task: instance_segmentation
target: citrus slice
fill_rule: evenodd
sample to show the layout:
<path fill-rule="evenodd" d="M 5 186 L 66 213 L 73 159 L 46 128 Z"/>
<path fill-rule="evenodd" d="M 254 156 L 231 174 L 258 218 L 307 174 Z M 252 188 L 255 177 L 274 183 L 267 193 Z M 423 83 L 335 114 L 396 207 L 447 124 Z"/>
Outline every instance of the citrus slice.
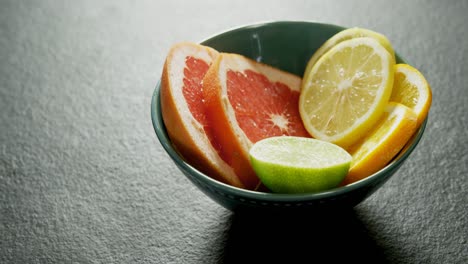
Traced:
<path fill-rule="evenodd" d="M 395 60 L 379 42 L 372 38 L 365 37 L 363 38 L 355 38 L 340 42 L 321 57 L 307 75 L 307 79 L 303 79 L 299 105 L 300 114 L 305 127 L 312 136 L 318 139 L 329 141 L 344 147 L 350 146 L 366 133 L 378 120 L 383 112 L 391 94 L 393 84 Z"/>
<path fill-rule="evenodd" d="M 352 158 L 345 150 L 338 146 L 331 143 L 310 138 L 283 136 L 264 139 L 254 144 L 250 151 L 250 155 L 253 168 L 265 186 L 274 192 L 281 193 L 302 193 L 323 191 L 338 186 L 347 174 Z"/>
<path fill-rule="evenodd" d="M 369 176 L 378 171 L 388 164 L 399 152 L 404 147 L 407 142 L 416 131 L 417 116 L 411 109 L 399 103 L 390 102 L 387 106 L 383 115 L 376 126 L 363 138 L 357 143 L 348 149 L 353 158 L 350 170 L 343 183 L 348 184 L 360 180 Z"/>
<path fill-rule="evenodd" d="M 268 137 L 285 135 L 311 137 L 304 127 L 297 107 L 300 91 L 301 78 L 294 75 L 236 54 L 220 53 L 208 71 L 203 80 L 203 89 L 208 120 L 212 124 L 211 128 L 214 136 L 221 147 L 222 157 L 235 171 L 242 181 L 251 183 L 260 182 L 252 168 L 248 152 L 255 142 Z"/>
<path fill-rule="evenodd" d="M 318 50 L 314 52 L 313 56 L 310 59 L 307 65 L 305 72 L 306 74 L 310 72 L 312 68 L 318 60 L 323 55 L 333 47 L 340 42 L 354 38 L 365 37 L 370 37 L 376 39 L 394 58 L 394 51 L 392 46 L 389 40 L 383 35 L 377 32 L 367 29 L 355 27 L 354 28 L 350 28 L 339 32 L 326 41 Z"/>
<path fill-rule="evenodd" d="M 391 96 L 390 101 L 398 102 L 403 104 L 412 109 L 416 114 L 418 118 L 417 126 L 419 127 L 427 116 L 432 102 L 432 94 L 430 86 L 422 74 L 418 70 L 411 66 L 406 64 L 397 64 L 395 67 L 395 71 L 394 84 Z"/>
<path fill-rule="evenodd" d="M 213 49 L 193 43 L 180 43 L 173 46 L 168 54 L 165 62 L 161 79 L 161 108 L 163 120 L 172 143 L 185 160 L 197 169 L 218 180 L 239 187 L 244 187 L 244 185 L 235 174 L 233 169 L 219 156 L 216 142 L 210 133 L 209 125 L 206 118 L 201 82 L 210 65 L 219 53 Z"/>

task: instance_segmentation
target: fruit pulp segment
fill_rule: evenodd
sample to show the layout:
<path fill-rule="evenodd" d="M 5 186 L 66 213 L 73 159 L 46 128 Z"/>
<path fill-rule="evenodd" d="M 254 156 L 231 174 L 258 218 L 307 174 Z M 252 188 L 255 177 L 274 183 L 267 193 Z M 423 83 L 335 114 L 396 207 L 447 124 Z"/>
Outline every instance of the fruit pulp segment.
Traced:
<path fill-rule="evenodd" d="M 296 136 L 310 137 L 303 125 L 300 117 L 298 108 L 299 92 L 291 90 L 286 84 L 279 82 L 271 82 L 268 78 L 261 74 L 250 70 L 246 70 L 242 72 L 230 70 L 227 73 L 227 91 L 229 100 L 234 110 L 236 119 L 240 127 L 252 143 L 268 137 L 285 135 Z"/>

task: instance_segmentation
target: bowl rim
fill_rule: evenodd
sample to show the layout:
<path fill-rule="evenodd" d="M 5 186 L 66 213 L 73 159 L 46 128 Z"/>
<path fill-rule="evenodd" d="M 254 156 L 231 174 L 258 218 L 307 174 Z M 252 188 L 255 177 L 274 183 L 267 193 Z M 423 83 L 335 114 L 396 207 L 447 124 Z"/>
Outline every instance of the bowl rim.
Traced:
<path fill-rule="evenodd" d="M 350 184 L 344 186 L 340 186 L 326 191 L 314 193 L 306 193 L 292 194 L 259 192 L 236 187 L 216 180 L 203 173 L 184 161 L 174 148 L 168 135 L 162 117 L 160 99 L 160 90 L 161 80 L 159 79 L 153 92 L 151 103 L 151 116 L 153 127 L 160 143 L 171 158 L 182 169 L 187 172 L 191 172 L 191 175 L 203 183 L 220 189 L 225 193 L 248 199 L 253 199 L 266 201 L 285 202 L 318 200 L 326 198 L 330 198 L 346 194 L 363 187 L 371 185 L 386 175 L 386 172 L 391 170 L 400 166 L 414 150 L 419 143 L 425 130 L 428 118 L 426 118 L 413 136 L 392 161 L 379 171 L 365 178 Z M 305 21 L 275 21 L 271 22 L 264 22 L 237 27 L 223 31 L 218 34 L 214 34 L 200 42 L 200 44 L 209 40 L 212 38 L 217 37 L 245 29 L 261 27 L 284 23 L 293 24 L 312 24 L 320 26 L 328 26 L 345 29 L 345 27 L 335 25 Z M 404 62 L 397 54 L 395 54 L 400 60 Z"/>
<path fill-rule="evenodd" d="M 235 32 L 244 30 L 260 28 L 261 27 L 266 27 L 281 25 L 297 25 L 301 24 L 306 25 L 312 25 L 332 28 L 342 30 L 346 29 L 348 28 L 343 26 L 332 24 L 309 20 L 264 20 L 266 21 L 261 21 L 254 23 L 235 26 L 224 30 L 217 33 L 212 34 L 198 42 L 199 44 L 203 44 L 208 41 L 215 38 L 221 37 L 224 35 L 235 33 Z"/>

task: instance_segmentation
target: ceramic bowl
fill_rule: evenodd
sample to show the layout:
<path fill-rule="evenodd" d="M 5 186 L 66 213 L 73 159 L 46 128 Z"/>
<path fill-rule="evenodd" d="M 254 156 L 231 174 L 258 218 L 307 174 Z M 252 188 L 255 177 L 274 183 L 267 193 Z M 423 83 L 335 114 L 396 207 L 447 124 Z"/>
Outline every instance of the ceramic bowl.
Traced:
<path fill-rule="evenodd" d="M 183 174 L 204 193 L 217 203 L 231 210 L 244 209 L 265 209 L 282 210 L 299 209 L 312 210 L 321 209 L 350 208 L 360 203 L 376 191 L 391 177 L 396 173 L 418 144 L 425 130 L 427 119 L 402 151 L 385 167 L 376 173 L 364 179 L 354 183 L 319 193 L 301 194 L 279 194 L 253 191 L 237 188 L 223 183 L 213 179 L 196 169 L 184 161 L 174 148 L 169 138 L 161 116 L 160 93 L 160 82 L 155 88 L 151 103 L 151 112 L 153 125 L 157 136 L 164 149 Z M 212 47 L 221 52 L 229 52 L 241 54 L 251 58 L 295 74 L 301 76 L 310 57 L 327 39 L 346 27 L 320 23 L 306 22 L 281 21 L 250 25 L 230 30 L 213 36 L 200 43 Z M 402 58 L 396 53 L 398 63 L 405 63 Z"/>

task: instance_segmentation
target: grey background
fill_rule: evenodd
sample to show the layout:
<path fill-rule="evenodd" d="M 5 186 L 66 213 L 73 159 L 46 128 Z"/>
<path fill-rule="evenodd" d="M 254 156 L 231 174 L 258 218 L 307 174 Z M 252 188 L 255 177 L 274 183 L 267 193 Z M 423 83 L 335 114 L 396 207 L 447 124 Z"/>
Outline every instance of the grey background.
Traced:
<path fill-rule="evenodd" d="M 278 260 L 293 263 L 303 258 L 304 262 L 359 261 L 369 260 L 375 263 L 468 263 L 467 242 L 468 106 L 467 83 L 468 19 L 468 1 L 120 1 L 44 1 L 0 0 L 0 263 L 241 263 L 248 259 L 260 262 Z M 433 103 L 426 132 L 419 146 L 397 174 L 372 196 L 353 210 L 326 215 L 253 215 L 231 212 L 214 203 L 197 189 L 177 170 L 157 140 L 150 121 L 150 99 L 161 72 L 166 53 L 172 44 L 181 41 L 198 41 L 230 28 L 271 20 L 305 20 L 369 28 L 385 34 L 404 58 L 424 73 L 433 89 Z"/>

